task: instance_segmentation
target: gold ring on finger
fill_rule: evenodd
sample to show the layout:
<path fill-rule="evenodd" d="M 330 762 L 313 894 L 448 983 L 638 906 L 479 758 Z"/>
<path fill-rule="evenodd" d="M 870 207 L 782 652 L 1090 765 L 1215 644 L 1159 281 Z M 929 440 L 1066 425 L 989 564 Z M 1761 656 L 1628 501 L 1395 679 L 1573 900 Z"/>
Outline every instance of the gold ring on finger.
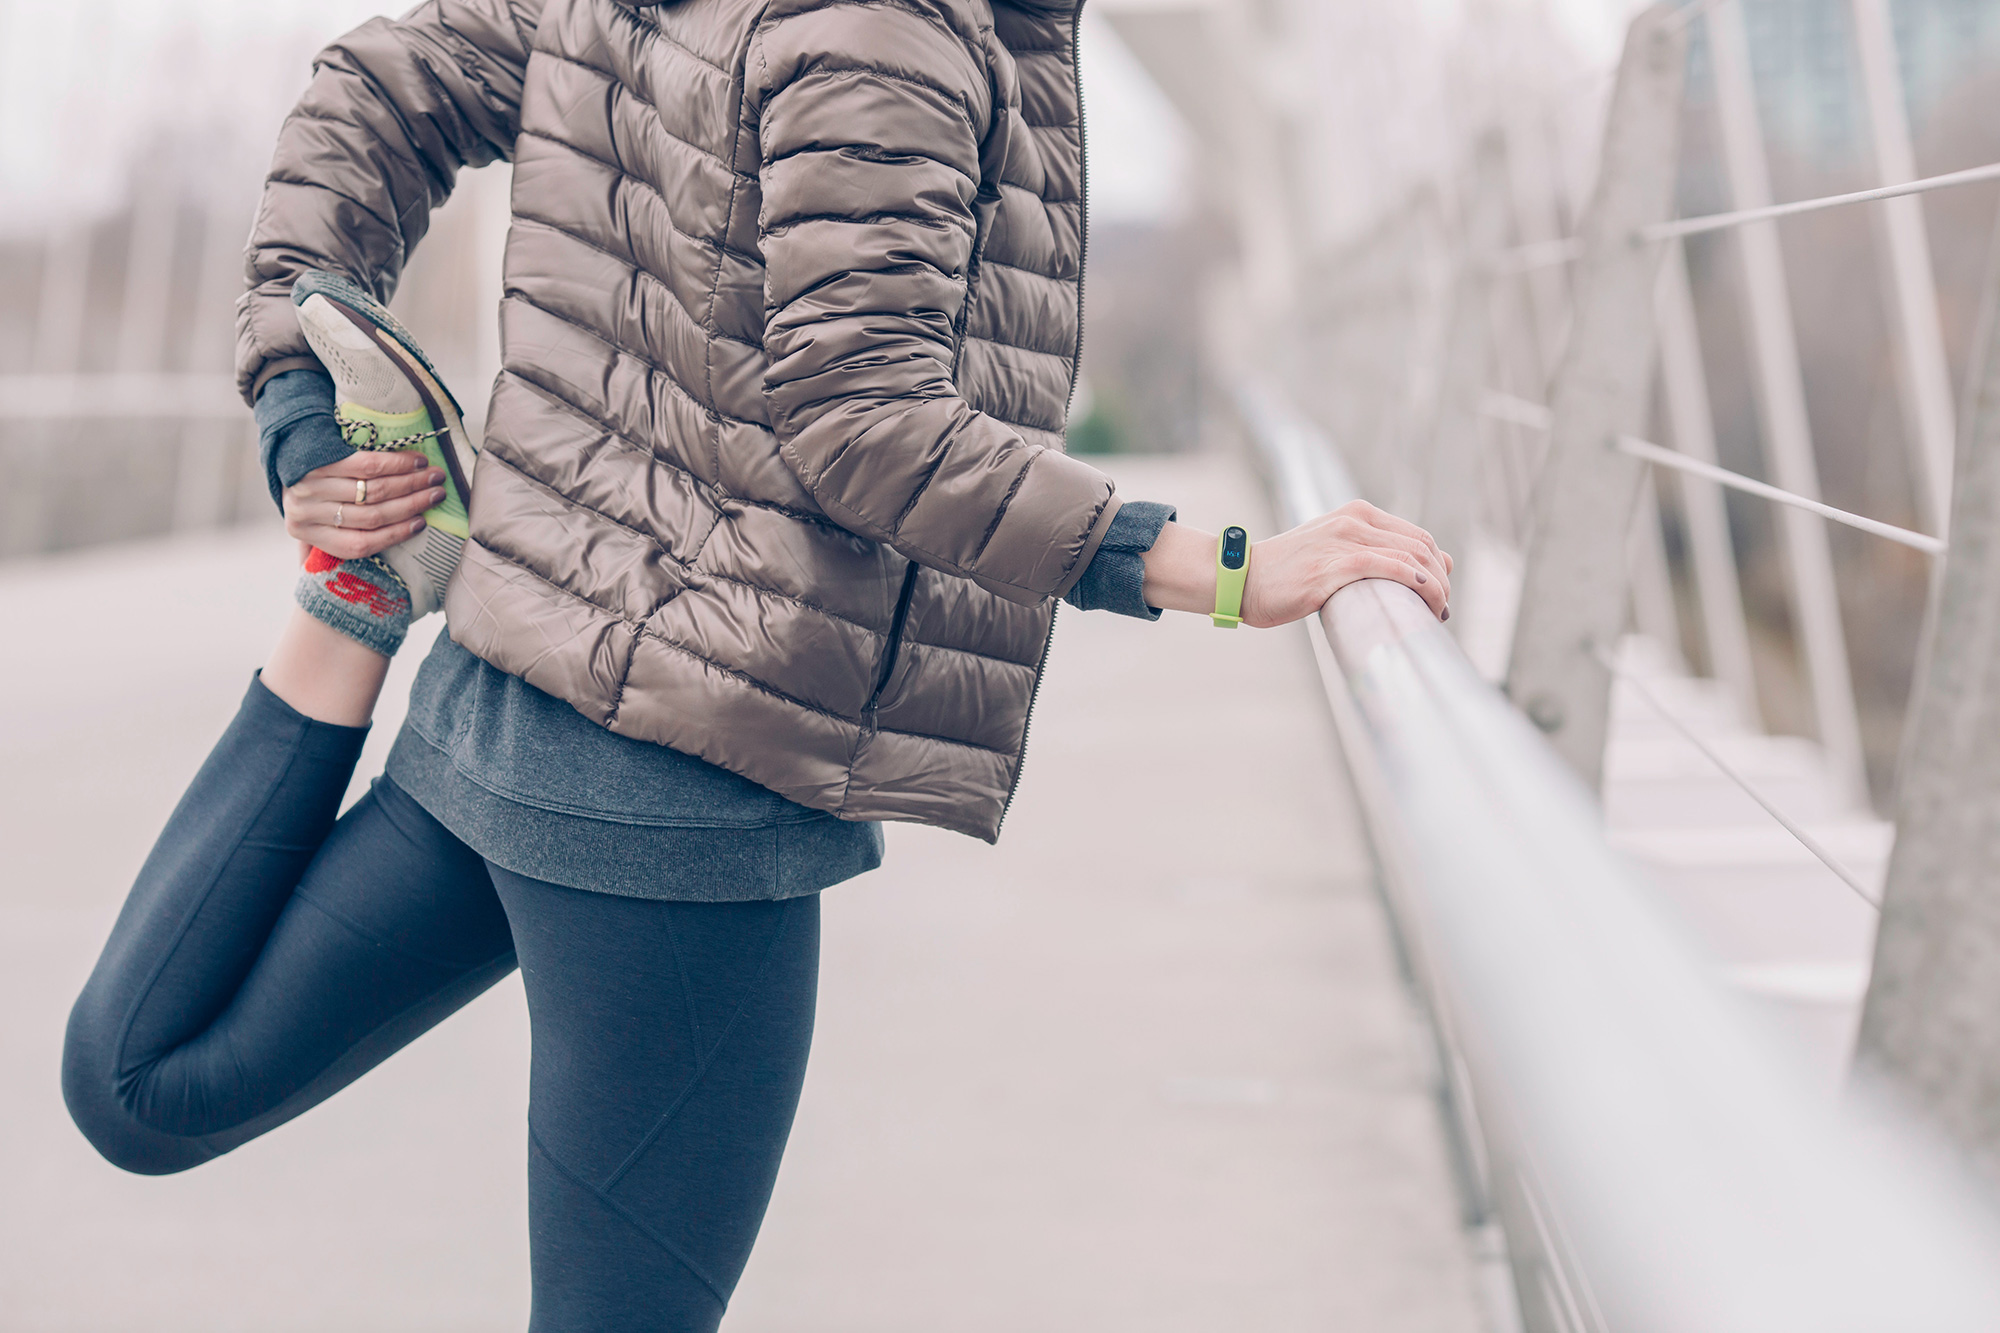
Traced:
<path fill-rule="evenodd" d="M 363 478 L 357 478 L 356 483 L 355 504 L 362 505 L 367 503 L 367 480 Z"/>
<path fill-rule="evenodd" d="M 344 505 L 336 504 L 335 527 L 340 528 L 344 526 L 343 512 L 344 510 Z"/>

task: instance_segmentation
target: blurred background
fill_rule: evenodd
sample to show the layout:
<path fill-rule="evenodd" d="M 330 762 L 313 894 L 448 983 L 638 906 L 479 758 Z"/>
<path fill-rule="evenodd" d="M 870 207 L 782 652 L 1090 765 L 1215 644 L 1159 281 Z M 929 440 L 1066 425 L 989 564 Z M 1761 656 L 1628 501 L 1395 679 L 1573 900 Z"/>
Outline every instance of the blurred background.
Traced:
<path fill-rule="evenodd" d="M 1431 1084 L 1337 759 L 1319 731 L 1318 685 L 1296 643 L 1225 659 L 1210 638 L 1170 629 L 1144 643 L 1092 622 L 1058 636 L 1048 727 L 1012 847 L 992 855 L 898 828 L 893 868 L 850 890 L 854 913 L 830 926 L 826 1033 L 768 1243 L 747 1277 L 740 1328 L 1204 1328 L 1239 1320 L 1248 1283 L 1263 1327 L 1501 1328 L 1456 1224 Z M 23 1017 L 0 1040 L 25 1075 L 0 1093 L 23 1191 L 0 1205 L 0 1328 L 515 1327 L 525 1296 L 514 1156 L 524 1044 L 512 983 L 432 1041 L 428 1074 L 399 1061 L 300 1124 L 184 1184 L 115 1179 L 69 1132 L 52 1089 L 62 1012 L 150 838 L 221 722 L 284 603 L 290 574 L 231 364 L 242 249 L 276 127 L 308 80 L 313 51 L 377 11 L 368 0 L 0 0 L 0 777 L 8 862 L 0 994 Z M 1173 500 L 1210 527 L 1258 510 L 1232 394 L 1248 375 L 1274 375 L 1384 506 L 1420 512 L 1466 256 L 1513 255 L 1520 270 L 1489 293 L 1486 387 L 1544 404 L 1568 335 L 1567 246 L 1591 194 L 1628 0 L 1090 0 L 1082 21 L 1091 191 L 1086 350 L 1069 435 L 1132 494 Z M 1786 221 L 1782 248 L 1813 455 L 1830 504 L 1930 532 L 1876 211 L 1845 208 Z M 1882 182 L 1849 0 L 1739 0 L 1773 195 L 1787 201 Z M 1895 61 L 1918 176 L 2000 161 L 2000 5 L 1990 0 L 1888 0 Z M 1922 554 L 1836 526 L 1829 534 L 1869 799 L 1889 806 L 1931 572 Z M 464 173 L 393 301 L 476 415 L 494 375 L 508 168 Z M 1818 737 L 1789 561 L 1775 510 L 1732 493 L 1725 503 L 1748 631 L 1754 696 L 1740 721 L 1784 737 Z M 1073 853 L 1078 811 L 1118 790 L 1135 821 L 1175 807 L 1190 754 L 1247 775 L 1242 824 L 1290 829 L 1246 865 L 1187 829 L 1166 829 L 1109 890 L 1046 876 Z M 1718 461 L 1756 478 L 1772 472 L 1732 233 L 1685 244 Z M 1988 183 L 1924 196 L 1923 214 L 1951 394 L 1962 395 L 2000 196 Z M 1666 484 L 1643 516 L 1633 618 L 1696 675 L 1722 676 L 1699 605 L 1685 492 Z M 1474 568 L 1516 571 L 1541 436 L 1504 412 L 1481 416 L 1481 506 L 1466 537 Z M 1734 208 L 1707 24 L 1692 26 L 1674 211 L 1690 215 Z M 1105 960 L 1030 925 L 1078 904 L 1105 939 L 1130 923 L 1087 913 L 1125 902 L 1148 923 L 1093 990 L 1074 979 Z M 842 1284 L 851 1267 L 822 1224 L 877 1238 L 896 1278 L 902 1323 Z M 1043 1292 L 1014 1290 L 1013 1219 L 1037 1229 Z M 985 1249 L 978 1278 L 949 1279 L 934 1249 L 956 1234 Z M 118 633 L 132 562 L 165 571 Z M 901 1074 L 916 1057 L 957 1080 L 941 1102 Z M 138 1321 L 152 1280 L 180 1282 L 170 1319 Z M 297 1281 L 318 1283 L 313 1317 L 271 1323 Z M 1183 717 L 1185 697 L 1238 699 L 1227 721 Z M 1471 625 L 1465 646 L 1496 677 L 1506 654 Z M 1012 993 L 1024 974 L 1096 1016 Z M 1061 1153 L 993 1136 L 1044 1124 Z M 1061 1054 L 1084 1033 L 1117 1058 Z M 965 888 L 940 908 L 935 881 Z"/>

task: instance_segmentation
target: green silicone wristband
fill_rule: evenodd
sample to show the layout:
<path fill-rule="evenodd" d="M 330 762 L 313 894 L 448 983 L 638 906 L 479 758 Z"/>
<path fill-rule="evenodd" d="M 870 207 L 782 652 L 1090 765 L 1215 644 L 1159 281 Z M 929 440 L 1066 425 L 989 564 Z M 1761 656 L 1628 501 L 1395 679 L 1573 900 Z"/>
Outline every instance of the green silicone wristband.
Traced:
<path fill-rule="evenodd" d="M 1216 600 L 1212 621 L 1217 628 L 1234 628 L 1240 623 L 1242 599 L 1246 581 L 1250 547 L 1247 531 L 1242 527 L 1233 525 L 1225 528 L 1218 542 Z"/>

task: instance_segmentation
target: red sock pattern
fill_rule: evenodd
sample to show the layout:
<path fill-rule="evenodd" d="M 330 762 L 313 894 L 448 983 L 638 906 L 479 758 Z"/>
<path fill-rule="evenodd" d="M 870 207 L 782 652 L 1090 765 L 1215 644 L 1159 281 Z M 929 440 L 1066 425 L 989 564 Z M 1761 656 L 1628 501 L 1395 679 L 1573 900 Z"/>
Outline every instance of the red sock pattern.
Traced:
<path fill-rule="evenodd" d="M 378 558 L 368 557 L 344 562 L 317 548 L 308 550 L 295 594 L 300 606 L 316 619 L 385 656 L 393 656 L 404 639 L 410 621 L 411 601 L 402 581 Z"/>
<path fill-rule="evenodd" d="M 332 571 L 332 577 L 324 580 L 323 586 L 328 593 L 379 617 L 386 617 L 407 614 L 410 604 L 407 595 L 399 588 L 384 587 L 357 574 L 354 567 L 341 568 L 342 562 L 314 546 L 309 552 L 303 567 L 308 574 L 318 576 Z"/>

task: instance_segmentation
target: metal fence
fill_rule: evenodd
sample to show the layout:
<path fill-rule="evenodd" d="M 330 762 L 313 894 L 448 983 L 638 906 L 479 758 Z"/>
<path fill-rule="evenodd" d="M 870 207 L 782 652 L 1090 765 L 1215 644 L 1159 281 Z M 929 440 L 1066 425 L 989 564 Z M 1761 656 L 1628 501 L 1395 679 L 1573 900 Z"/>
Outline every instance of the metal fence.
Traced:
<path fill-rule="evenodd" d="M 1469 1219 L 1499 1228 L 1519 1316 L 1530 1330 L 2000 1327 L 2000 1233 L 1966 1184 L 1993 1164 L 2000 1141 L 2000 911 L 1989 892 L 2000 867 L 2000 643 L 2000 261 L 1988 279 L 1962 422 L 1951 398 L 1921 196 L 2000 178 L 2000 164 L 1917 180 L 1883 0 L 1851 0 L 1879 187 L 1775 204 L 1740 7 L 1732 0 L 1648 8 L 1633 21 L 1608 103 L 1594 190 L 1572 235 L 1531 234 L 1500 132 L 1473 136 L 1453 205 L 1422 191 L 1321 269 L 1290 311 L 1262 310 L 1325 358 L 1242 382 L 1242 418 L 1293 521 L 1361 492 L 1414 514 L 1468 561 L 1459 597 L 1504 602 L 1497 646 L 1457 617 L 1451 634 L 1400 588 L 1370 582 L 1336 595 L 1313 631 L 1342 740 L 1376 840 L 1392 911 L 1438 1035 L 1442 1089 L 1466 1167 Z M 1607 841 L 1598 804 L 1616 686 L 1652 698 L 1621 666 L 1619 644 L 1632 627 L 1680 643 L 1654 486 L 1678 488 L 1695 614 L 1712 672 L 1753 725 L 1760 701 L 1723 488 L 1773 502 L 1812 726 L 1839 802 L 1865 812 L 1870 795 L 1827 523 L 1917 550 L 1940 564 L 1900 775 L 1896 845 L 1882 892 L 1690 727 L 1687 738 L 1881 917 L 1859 1046 L 1860 1087 L 1843 1108 L 1800 1080 L 1785 1049 L 1717 980 L 1717 965 Z M 1878 253 L 1919 525 L 1894 524 L 1823 503 L 1778 219 L 1855 205 L 1880 211 Z M 1683 243 L 1707 232 L 1730 235 L 1741 281 L 1752 385 L 1769 481 L 1720 468 Z M 1672 218 L 1689 38 L 1704 32 L 1731 206 L 1712 216 Z M 1671 447 L 1645 439 L 1656 382 Z"/>
<path fill-rule="evenodd" d="M 1329 699 L 1375 846 L 1409 971 L 1433 1021 L 1443 1097 L 1463 1170 L 1468 1225 L 1496 1228 L 1504 1240 L 1508 1302 L 1532 1332 L 1964 1329 L 2000 1328 L 2000 1233 L 1910 1126 L 1841 1114 L 1720 983 L 1714 969 L 1605 839 L 1591 792 L 1484 678 L 1419 598 L 1399 586 L 1370 580 L 1337 593 L 1311 628 Z M 1331 444 L 1266 388 L 1245 390 L 1243 415 L 1288 519 L 1299 521 L 1354 496 Z"/>

